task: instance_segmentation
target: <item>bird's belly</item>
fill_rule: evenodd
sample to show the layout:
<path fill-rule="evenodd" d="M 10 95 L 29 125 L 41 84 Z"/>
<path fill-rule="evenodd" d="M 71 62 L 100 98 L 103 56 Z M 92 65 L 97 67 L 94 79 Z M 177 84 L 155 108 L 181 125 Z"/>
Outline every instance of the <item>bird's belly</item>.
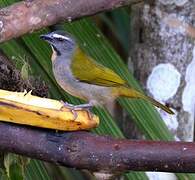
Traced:
<path fill-rule="evenodd" d="M 60 72 L 55 72 L 54 70 L 54 73 L 56 80 L 61 87 L 62 88 L 67 92 L 72 95 L 80 98 L 85 99 L 80 91 L 80 87 L 78 87 L 77 80 L 72 77 L 71 78 L 69 74 L 65 74 L 62 76 L 58 73 Z"/>
<path fill-rule="evenodd" d="M 80 98 L 84 100 L 93 102 L 95 106 L 96 105 L 102 105 L 110 99 L 112 100 L 111 94 L 111 90 L 109 87 L 105 87 L 96 85 L 90 84 L 83 82 L 78 81 L 72 74 L 69 68 L 64 69 L 63 67 L 63 70 L 60 69 L 56 70 L 58 69 L 53 70 L 56 80 L 61 87 L 67 92 L 72 95 Z"/>

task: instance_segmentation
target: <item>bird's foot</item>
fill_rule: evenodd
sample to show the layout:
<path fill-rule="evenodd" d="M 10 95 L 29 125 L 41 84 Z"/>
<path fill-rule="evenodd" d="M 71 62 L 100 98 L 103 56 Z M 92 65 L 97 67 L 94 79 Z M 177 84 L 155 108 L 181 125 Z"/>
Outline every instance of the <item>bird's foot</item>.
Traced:
<path fill-rule="evenodd" d="M 76 111 L 78 109 L 75 109 L 75 105 L 65 102 L 61 101 L 62 102 L 64 106 L 61 108 L 65 107 L 71 110 L 71 111 L 74 116 L 74 121 L 78 116 L 78 115 Z"/>
<path fill-rule="evenodd" d="M 93 106 L 91 103 L 87 103 L 85 104 L 75 105 L 76 110 L 83 110 L 87 111 L 89 118 L 92 119 L 93 117 L 93 113 L 92 115 L 91 110 Z"/>
<path fill-rule="evenodd" d="M 69 109 L 70 109 L 74 116 L 74 121 L 78 116 L 78 115 L 76 111 L 82 110 L 86 110 L 88 113 L 89 118 L 92 119 L 93 118 L 93 114 L 90 112 L 92 111 L 90 111 L 93 106 L 93 105 L 89 103 L 85 104 L 75 105 L 65 102 L 63 102 L 64 106 L 65 107 Z"/>

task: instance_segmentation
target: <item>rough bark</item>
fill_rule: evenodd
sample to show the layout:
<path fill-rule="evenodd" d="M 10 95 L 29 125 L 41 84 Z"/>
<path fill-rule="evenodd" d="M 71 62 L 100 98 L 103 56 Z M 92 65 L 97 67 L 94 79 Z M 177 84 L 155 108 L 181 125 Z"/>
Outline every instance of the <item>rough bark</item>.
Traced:
<path fill-rule="evenodd" d="M 93 171 L 101 171 L 109 173 L 115 173 L 128 170 L 143 171 L 158 171 L 181 172 L 195 172 L 195 143 L 175 142 L 165 142 L 143 141 L 132 141 L 124 139 L 115 139 L 108 136 L 100 136 L 87 132 L 60 132 L 50 131 L 26 127 L 18 126 L 12 124 L 0 123 L 0 150 L 8 152 L 12 152 L 47 161 L 60 165 L 82 169 L 87 169 Z"/>
<path fill-rule="evenodd" d="M 0 42 L 8 40 L 12 38 L 18 37 L 28 32 L 32 32 L 33 31 L 47 26 L 52 25 L 60 21 L 64 21 L 71 22 L 72 20 L 80 18 L 84 16 L 90 16 L 103 11 L 109 10 L 134 3 L 141 0 L 92 0 L 50 0 L 27 0 L 16 3 L 11 6 L 4 8 L 0 10 Z"/>
<path fill-rule="evenodd" d="M 193 54 L 194 44 L 193 35 L 189 31 L 189 26 L 192 30 L 195 17 L 194 11 L 195 7 L 193 1 L 176 2 L 172 2 L 167 1 L 167 5 L 164 1 L 157 0 L 153 5 L 146 4 L 141 8 L 140 21 L 141 26 L 139 28 L 142 34 L 139 41 L 131 52 L 131 56 L 134 66 L 134 70 L 136 77 L 154 98 L 167 104 L 175 111 L 176 115 L 174 116 L 170 116 L 160 111 L 162 117 L 177 139 L 188 141 L 193 141 L 194 108 L 195 96 L 193 86 L 195 80 L 194 77 L 194 58 Z"/>
<path fill-rule="evenodd" d="M 130 50 L 131 61 L 134 66 L 134 72 L 136 77 L 141 83 L 147 92 L 156 99 L 167 104 L 175 111 L 176 115 L 174 116 L 170 116 L 163 112 L 159 111 L 163 120 L 164 120 L 168 127 L 175 137 L 176 140 L 193 141 L 194 131 L 194 116 L 195 94 L 194 84 L 195 80 L 195 56 L 194 37 L 195 30 L 194 25 L 195 13 L 194 15 L 195 5 L 194 1 L 182 0 L 184 1 L 170 1 L 156 0 L 151 3 L 140 6 L 133 6 L 134 17 L 133 22 L 134 22 L 133 31 L 134 36 L 131 40 L 133 46 Z"/>

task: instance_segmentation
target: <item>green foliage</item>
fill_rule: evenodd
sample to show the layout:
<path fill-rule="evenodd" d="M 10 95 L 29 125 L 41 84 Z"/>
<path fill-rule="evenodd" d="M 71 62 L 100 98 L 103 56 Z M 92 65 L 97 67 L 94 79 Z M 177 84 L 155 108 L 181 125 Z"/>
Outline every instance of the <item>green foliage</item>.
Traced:
<path fill-rule="evenodd" d="M 9 153 L 4 156 L 4 164 L 6 172 L 6 175 L 9 180 L 23 180 L 24 178 L 24 173 L 27 165 L 29 161 L 29 159 L 21 156 Z"/>
<path fill-rule="evenodd" d="M 10 180 L 23 180 L 24 178 L 23 179 L 24 175 L 20 172 L 22 172 L 22 168 L 20 164 L 18 163 L 13 163 L 13 165 L 12 163 L 10 167 L 9 174 Z"/>
<path fill-rule="evenodd" d="M 129 38 L 130 20 L 129 11 L 129 7 L 125 7 L 127 8 L 120 8 L 115 10 L 111 12 L 105 13 L 100 14 L 99 16 L 103 22 L 107 25 L 109 31 L 114 34 L 115 37 L 118 41 L 124 50 L 127 55 L 129 52 Z"/>
<path fill-rule="evenodd" d="M 49 175 L 47 170 L 46 169 L 44 165 L 41 161 L 35 160 L 31 160 L 27 167 L 26 171 L 25 172 L 25 180 L 52 180 L 52 179 Z"/>
<path fill-rule="evenodd" d="M 30 72 L 29 64 L 26 62 L 25 61 L 21 69 L 21 74 L 22 78 L 27 80 L 28 78 L 29 80 L 29 70 Z"/>
<path fill-rule="evenodd" d="M 8 176 L 5 169 L 0 168 L 0 179 L 3 180 L 8 180 Z"/>

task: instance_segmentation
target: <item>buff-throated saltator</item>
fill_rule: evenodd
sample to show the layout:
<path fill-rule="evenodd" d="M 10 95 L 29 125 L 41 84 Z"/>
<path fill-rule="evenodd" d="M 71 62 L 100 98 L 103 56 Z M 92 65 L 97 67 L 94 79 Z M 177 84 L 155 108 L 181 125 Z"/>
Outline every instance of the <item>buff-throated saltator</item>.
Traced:
<path fill-rule="evenodd" d="M 117 97 L 140 98 L 150 102 L 154 105 L 162 109 L 168 113 L 175 114 L 168 107 L 158 102 L 152 98 L 145 95 L 141 93 L 129 86 L 125 80 L 124 80 L 112 70 L 96 62 L 89 56 L 85 52 L 80 49 L 74 37 L 67 33 L 63 31 L 55 31 L 48 34 L 42 35 L 41 34 L 41 38 L 46 41 L 51 45 L 53 52 L 51 59 L 52 59 L 53 72 L 57 82 L 64 90 L 72 95 L 84 100 L 88 102 L 88 104 L 83 104 L 74 106 L 69 104 L 66 104 L 75 110 L 77 109 L 88 108 L 95 106 L 101 106 L 114 101 Z"/>

